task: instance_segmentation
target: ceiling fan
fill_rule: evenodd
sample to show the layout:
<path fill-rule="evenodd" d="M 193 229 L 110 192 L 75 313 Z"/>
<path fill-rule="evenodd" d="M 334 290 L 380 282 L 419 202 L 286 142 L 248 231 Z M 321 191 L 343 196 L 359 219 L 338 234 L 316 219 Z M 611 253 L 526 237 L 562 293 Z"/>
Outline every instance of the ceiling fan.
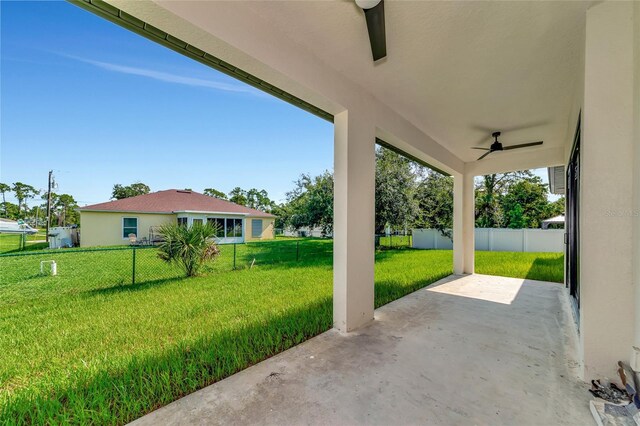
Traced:
<path fill-rule="evenodd" d="M 492 133 L 492 137 L 494 138 L 494 141 L 489 148 L 477 147 L 472 147 L 472 149 L 484 150 L 488 151 L 478 158 L 479 161 L 484 158 L 493 152 L 500 151 L 516 149 L 529 147 L 533 146 L 542 145 L 544 141 L 539 141 L 521 144 L 508 146 L 503 146 L 498 140 L 498 138 L 501 134 L 500 130 Z"/>
<path fill-rule="evenodd" d="M 363 9 L 365 15 L 371 48 L 373 58 L 374 62 L 387 56 L 386 47 L 385 25 L 384 8 L 384 0 L 355 0 L 355 2 L 359 7 Z"/>

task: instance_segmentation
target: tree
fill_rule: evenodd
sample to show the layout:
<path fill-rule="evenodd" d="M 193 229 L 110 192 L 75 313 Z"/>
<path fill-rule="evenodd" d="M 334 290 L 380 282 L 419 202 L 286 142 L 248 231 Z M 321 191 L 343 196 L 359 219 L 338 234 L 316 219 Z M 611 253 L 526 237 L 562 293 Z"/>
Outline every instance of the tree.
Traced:
<path fill-rule="evenodd" d="M 307 227 L 311 228 L 320 227 L 324 235 L 330 234 L 333 229 L 333 193 L 334 187 L 333 174 L 326 170 L 324 173 L 316 177 L 312 177 L 308 174 L 302 174 L 296 182 L 293 190 L 287 193 L 288 207 L 285 211 L 288 213 L 286 224 L 295 229 L 299 229 L 302 227 Z"/>
<path fill-rule="evenodd" d="M 117 200 L 131 197 L 150 193 L 150 187 L 145 184 L 140 182 L 137 182 L 127 186 L 124 186 L 120 184 L 115 184 L 113 188 L 111 198 Z"/>
<path fill-rule="evenodd" d="M 270 212 L 275 207 L 275 203 L 269 199 L 268 194 L 266 190 L 259 190 L 255 188 L 252 188 L 246 191 L 239 187 L 235 187 L 229 194 L 229 201 L 254 209 L 260 210 L 266 212 Z"/>
<path fill-rule="evenodd" d="M 58 198 L 58 194 L 51 192 L 50 209 L 49 226 L 53 226 L 58 223 L 57 216 L 58 218 L 57 212 Z M 48 192 L 46 192 L 40 197 L 44 200 L 44 204 L 40 205 L 44 213 L 46 219 Z"/>
<path fill-rule="evenodd" d="M 215 259 L 220 254 L 219 249 L 214 239 L 217 234 L 217 228 L 208 223 L 206 224 L 193 224 L 191 227 L 181 226 L 175 223 L 162 225 L 159 231 L 163 238 L 163 242 L 159 246 L 159 258 L 168 263 L 173 263 L 179 265 L 184 271 L 186 277 L 192 277 L 196 275 L 204 264 Z"/>
<path fill-rule="evenodd" d="M 500 207 L 500 201 L 510 185 L 520 180 L 533 177 L 533 174 L 528 170 L 523 171 L 511 172 L 500 174 L 493 174 L 482 176 L 476 183 L 475 199 L 476 219 L 476 227 L 485 228 L 499 227 L 504 225 L 503 213 Z"/>
<path fill-rule="evenodd" d="M 527 217 L 525 216 L 523 207 L 519 204 L 515 204 L 507 213 L 507 227 L 514 229 L 521 229 L 527 227 Z"/>
<path fill-rule="evenodd" d="M 549 207 L 548 218 L 553 217 L 561 215 L 564 215 L 565 211 L 565 197 L 561 197 L 557 200 L 549 203 Z"/>
<path fill-rule="evenodd" d="M 415 217 L 417 206 L 415 198 L 416 182 L 416 177 L 412 169 L 411 161 L 386 148 L 378 147 L 376 153 L 375 196 L 375 225 L 377 234 L 383 232 L 386 226 L 397 227 L 407 226 Z"/>
<path fill-rule="evenodd" d="M 274 226 L 277 229 L 283 229 L 290 226 L 290 221 L 292 213 L 290 205 L 287 203 L 275 204 L 275 202 L 270 214 L 276 215 Z"/>
<path fill-rule="evenodd" d="M 228 198 L 225 193 L 224 193 L 213 188 L 206 188 L 203 193 L 206 195 L 216 198 L 224 200 L 227 200 Z"/>
<path fill-rule="evenodd" d="M 59 226 L 66 226 L 70 224 L 79 224 L 79 220 L 78 205 L 72 195 L 66 194 L 62 194 L 57 198 L 56 209 L 58 212 L 58 222 L 57 220 Z"/>
<path fill-rule="evenodd" d="M 265 190 L 257 190 L 255 187 L 245 192 L 247 202 L 246 206 L 248 207 L 266 212 L 271 212 L 272 208 L 274 207 L 275 203 L 269 199 L 268 194 Z"/>
<path fill-rule="evenodd" d="M 5 217 L 9 219 L 15 220 L 19 219 L 20 214 L 20 210 L 18 205 L 10 202 L 4 202 L 4 207 L 6 211 L 6 215 Z"/>
<path fill-rule="evenodd" d="M 246 192 L 239 187 L 235 187 L 229 194 L 229 201 L 233 202 L 233 203 L 245 206 L 247 205 L 247 201 Z"/>
<path fill-rule="evenodd" d="M 11 191 L 11 187 L 7 184 L 3 183 L 0 183 L 0 191 L 2 195 L 3 213 L 4 217 L 8 217 L 8 211 L 6 201 L 6 193 Z"/>
<path fill-rule="evenodd" d="M 53 192 L 51 194 L 51 209 L 50 226 L 66 226 L 79 223 L 80 216 L 77 210 L 79 206 L 73 196 L 66 194 L 57 194 Z M 45 202 L 45 203 L 39 206 L 40 210 L 46 215 L 46 201 L 49 195 L 45 192 L 41 197 Z"/>
<path fill-rule="evenodd" d="M 418 185 L 416 196 L 418 207 L 418 211 L 416 219 L 413 225 L 418 228 L 429 228 L 438 230 L 442 234 L 451 238 L 451 234 L 453 225 L 453 178 L 450 176 L 445 176 L 437 172 L 426 169 L 425 176 Z"/>
<path fill-rule="evenodd" d="M 13 191 L 18 202 L 18 215 L 21 216 L 21 211 L 24 210 L 24 214 L 26 214 L 28 209 L 27 200 L 34 198 L 40 192 L 32 186 L 21 182 L 17 182 L 13 184 L 11 190 Z"/>
<path fill-rule="evenodd" d="M 547 218 L 551 210 L 547 198 L 547 185 L 542 183 L 541 177 L 536 176 L 529 176 L 510 185 L 504 195 L 500 200 L 501 208 L 504 213 L 504 226 L 511 228 L 540 228 L 542 220 Z"/>

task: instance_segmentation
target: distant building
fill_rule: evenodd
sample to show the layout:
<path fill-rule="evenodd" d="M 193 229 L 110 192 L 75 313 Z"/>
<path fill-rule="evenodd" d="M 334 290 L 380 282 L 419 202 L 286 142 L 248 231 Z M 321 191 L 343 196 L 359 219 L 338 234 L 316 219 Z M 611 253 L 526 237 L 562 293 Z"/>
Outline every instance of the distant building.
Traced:
<path fill-rule="evenodd" d="M 240 243 L 248 241 L 273 239 L 275 216 L 270 214 L 192 191 L 171 189 L 83 207 L 79 209 L 81 234 L 80 242 L 82 247 L 97 246 L 108 246 L 128 244 L 133 233 L 138 241 L 144 240 L 151 241 L 157 237 L 159 227 L 168 223 L 177 223 L 189 226 L 195 223 L 211 223 L 218 226 L 217 242 L 222 243 Z"/>

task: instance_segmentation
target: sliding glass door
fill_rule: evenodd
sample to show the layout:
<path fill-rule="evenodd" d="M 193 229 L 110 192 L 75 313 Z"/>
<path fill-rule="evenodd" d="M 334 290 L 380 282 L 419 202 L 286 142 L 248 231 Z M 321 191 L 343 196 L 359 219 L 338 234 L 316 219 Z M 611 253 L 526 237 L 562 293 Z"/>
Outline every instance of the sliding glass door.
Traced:
<path fill-rule="evenodd" d="M 579 249 L 579 228 L 580 172 L 580 121 L 579 121 L 574 140 L 573 148 L 567 168 L 566 179 L 567 177 L 566 192 L 566 215 L 565 219 L 566 225 L 565 234 L 566 250 L 565 254 L 566 276 L 566 283 L 577 311 L 580 307 L 579 260 L 580 262 Z"/>

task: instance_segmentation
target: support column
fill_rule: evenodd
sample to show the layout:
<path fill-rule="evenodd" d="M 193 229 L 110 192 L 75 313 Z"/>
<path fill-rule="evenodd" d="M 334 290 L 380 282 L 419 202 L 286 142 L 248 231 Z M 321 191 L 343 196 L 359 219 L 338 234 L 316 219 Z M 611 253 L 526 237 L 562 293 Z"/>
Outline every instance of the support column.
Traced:
<path fill-rule="evenodd" d="M 632 366 L 636 371 L 640 371 L 640 256 L 640 2 L 634 2 L 634 66 L 634 93 L 633 97 L 634 101 L 633 109 L 634 125 L 634 137 L 635 143 L 634 148 L 633 171 L 633 215 L 634 227 L 633 236 L 634 245 L 633 250 L 634 266 L 633 277 L 635 288 L 635 333 L 634 344 L 630 361 Z"/>
<path fill-rule="evenodd" d="M 474 274 L 475 236 L 475 202 L 474 177 L 469 175 L 457 174 L 454 177 L 454 198 L 453 221 L 453 242 L 454 264 L 454 274 Z"/>
<path fill-rule="evenodd" d="M 634 258 L 633 224 L 634 218 L 633 201 L 633 160 L 638 144 L 634 139 L 634 2 L 606 2 L 592 6 L 587 12 L 586 28 L 584 100 L 580 166 L 581 185 L 580 202 L 580 337 L 584 363 L 583 378 L 587 380 L 599 377 L 615 377 L 616 361 L 629 359 L 634 343 L 634 327 L 631 319 L 635 316 L 633 277 L 634 266 L 638 260 Z M 618 318 L 628 318 L 612 325 L 611 312 Z"/>
<path fill-rule="evenodd" d="M 454 182 L 453 193 L 453 254 L 454 274 L 459 275 L 464 273 L 464 249 L 463 226 L 463 181 L 464 175 L 460 174 L 453 175 Z"/>
<path fill-rule="evenodd" d="M 346 111 L 334 116 L 334 210 L 333 309 L 334 327 L 343 332 L 349 332 L 373 320 L 374 314 L 374 272 L 375 250 L 374 244 L 375 222 L 375 127 L 373 121 L 366 116 L 357 114 L 352 111 Z"/>

